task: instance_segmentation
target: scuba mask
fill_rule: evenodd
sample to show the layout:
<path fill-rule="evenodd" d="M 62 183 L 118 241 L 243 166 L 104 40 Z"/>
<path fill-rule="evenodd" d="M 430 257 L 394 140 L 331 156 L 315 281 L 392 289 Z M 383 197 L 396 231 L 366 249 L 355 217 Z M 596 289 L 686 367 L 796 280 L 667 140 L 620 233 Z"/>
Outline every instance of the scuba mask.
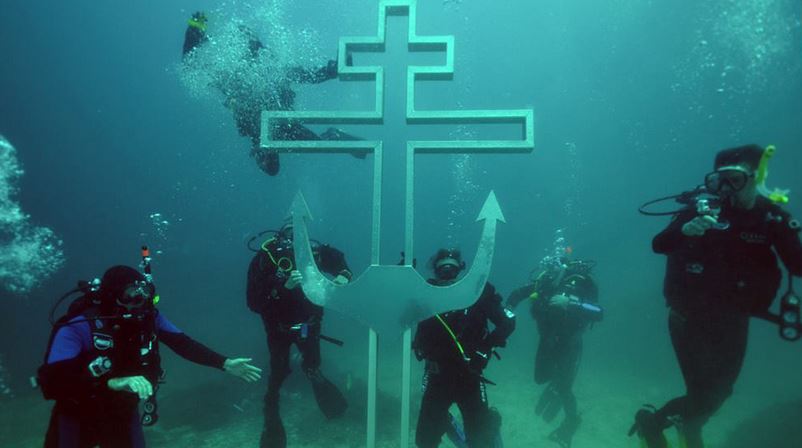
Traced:
<path fill-rule="evenodd" d="M 709 192 L 717 194 L 724 193 L 733 193 L 738 192 L 744 189 L 750 179 L 755 177 L 755 174 L 748 171 L 742 168 L 736 166 L 734 167 L 727 167 L 717 170 L 706 175 L 704 181 L 704 185 Z"/>
<path fill-rule="evenodd" d="M 436 276 L 440 279 L 445 280 L 454 280 L 465 267 L 465 263 L 454 258 L 448 257 L 440 259 L 436 262 L 434 271 Z"/>
<path fill-rule="evenodd" d="M 137 281 L 124 289 L 122 295 L 116 299 L 116 304 L 121 307 L 126 309 L 130 313 L 134 311 L 142 309 L 148 305 L 152 305 L 155 294 L 155 289 L 152 284 L 145 281 Z"/>
<path fill-rule="evenodd" d="M 285 224 L 280 230 L 275 233 L 273 246 L 275 247 L 275 251 L 278 252 L 291 251 L 293 248 L 293 226 L 290 224 Z"/>

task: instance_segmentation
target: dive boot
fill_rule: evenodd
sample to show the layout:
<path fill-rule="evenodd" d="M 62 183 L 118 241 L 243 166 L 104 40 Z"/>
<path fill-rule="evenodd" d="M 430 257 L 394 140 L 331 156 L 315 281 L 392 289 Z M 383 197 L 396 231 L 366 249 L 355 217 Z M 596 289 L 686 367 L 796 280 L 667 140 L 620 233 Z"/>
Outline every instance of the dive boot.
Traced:
<path fill-rule="evenodd" d="M 642 448 L 670 448 L 663 431 L 671 424 L 665 418 L 661 418 L 656 415 L 656 409 L 652 406 L 647 406 L 637 412 L 635 416 L 635 421 L 628 433 L 631 436 L 636 433 L 640 439 Z"/>
<path fill-rule="evenodd" d="M 464 430 L 461 424 L 454 416 L 450 411 L 449 414 L 449 425 L 446 431 L 446 435 L 456 448 L 468 448 L 466 437 Z"/>
<path fill-rule="evenodd" d="M 575 416 L 573 417 L 567 417 L 558 428 L 549 435 L 549 440 L 550 440 L 556 443 L 562 448 L 571 448 L 573 437 L 579 428 L 581 421 L 580 416 Z"/>

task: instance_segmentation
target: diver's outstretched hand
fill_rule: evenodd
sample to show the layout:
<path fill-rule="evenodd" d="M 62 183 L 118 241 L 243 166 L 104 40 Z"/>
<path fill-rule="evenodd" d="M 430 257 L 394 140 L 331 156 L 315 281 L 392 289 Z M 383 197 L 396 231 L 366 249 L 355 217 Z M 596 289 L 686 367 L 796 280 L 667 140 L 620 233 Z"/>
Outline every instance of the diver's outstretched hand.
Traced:
<path fill-rule="evenodd" d="M 240 378 L 247 382 L 257 382 L 261 377 L 262 369 L 259 368 L 250 364 L 251 358 L 237 358 L 233 359 L 226 359 L 223 368 L 227 373 Z"/>
<path fill-rule="evenodd" d="M 109 389 L 116 391 L 121 391 L 133 393 L 139 396 L 140 399 L 145 400 L 153 395 L 153 386 L 147 379 L 142 376 L 131 376 L 127 377 L 113 378 L 108 380 L 107 385 Z"/>

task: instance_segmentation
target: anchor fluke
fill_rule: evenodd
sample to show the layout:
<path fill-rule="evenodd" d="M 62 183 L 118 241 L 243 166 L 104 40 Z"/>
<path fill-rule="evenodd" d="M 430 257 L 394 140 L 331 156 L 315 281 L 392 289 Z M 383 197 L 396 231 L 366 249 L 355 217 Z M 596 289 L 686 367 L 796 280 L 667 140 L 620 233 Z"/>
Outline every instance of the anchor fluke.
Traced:
<path fill-rule="evenodd" d="M 506 224 L 506 221 L 497 199 L 495 193 L 491 190 L 479 214 L 476 219 L 476 221 L 486 221 L 490 220 L 495 221 L 499 221 Z"/>

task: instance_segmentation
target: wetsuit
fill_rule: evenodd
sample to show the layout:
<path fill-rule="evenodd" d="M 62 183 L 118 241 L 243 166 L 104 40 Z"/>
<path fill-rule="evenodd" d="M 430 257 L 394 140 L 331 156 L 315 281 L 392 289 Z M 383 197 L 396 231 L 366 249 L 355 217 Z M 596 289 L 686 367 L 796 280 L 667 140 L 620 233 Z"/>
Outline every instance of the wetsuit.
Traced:
<path fill-rule="evenodd" d="M 159 346 L 162 342 L 183 358 L 198 364 L 222 369 L 226 358 L 190 338 L 155 310 L 143 320 L 136 322 L 120 319 L 94 318 L 105 314 L 90 310 L 61 324 L 52 336 L 45 363 L 39 370 L 38 380 L 45 398 L 56 400 L 51 416 L 45 443 L 45 448 L 86 448 L 98 446 L 112 448 L 140 448 L 146 446 L 138 409 L 138 397 L 133 393 L 110 390 L 107 385 L 108 379 L 141 375 L 148 379 L 156 390 L 161 375 Z M 94 362 L 101 358 L 109 359 L 110 365 Z"/>
<path fill-rule="evenodd" d="M 570 264 L 563 270 L 547 270 L 540 273 L 532 284 L 517 289 L 510 296 L 507 303 L 508 307 L 514 308 L 525 299 L 531 299 L 531 313 L 536 321 L 539 334 L 539 342 L 535 359 L 534 379 L 537 384 L 549 384 L 536 408 L 537 412 L 547 421 L 553 419 L 562 407 L 565 412 L 565 419 L 559 431 L 565 432 L 559 437 L 570 444 L 570 440 L 579 424 L 579 417 L 576 398 L 572 390 L 581 358 L 583 343 L 582 335 L 589 325 L 601 318 L 599 312 L 590 312 L 579 305 L 583 303 L 598 304 L 598 287 L 583 263 Z M 549 305 L 550 298 L 559 293 L 573 298 L 572 302 L 564 307 Z"/>
<path fill-rule="evenodd" d="M 329 396 L 338 394 L 320 372 L 320 332 L 323 314 L 323 308 L 311 302 L 300 286 L 288 290 L 284 285 L 292 269 L 296 269 L 291 246 L 275 242 L 268 245 L 253 257 L 249 267 L 247 281 L 247 304 L 250 309 L 261 316 L 267 336 L 267 343 L 270 354 L 270 370 L 264 408 L 265 426 L 261 443 L 262 447 L 286 447 L 286 438 L 279 414 L 279 393 L 282 383 L 290 373 L 290 347 L 295 344 L 302 356 L 302 369 L 312 383 L 321 410 L 327 418 L 337 418 L 344 410 L 341 398 Z M 350 280 L 351 274 L 342 252 L 327 245 L 320 245 L 314 249 L 315 259 L 320 270 L 333 276 L 341 275 Z M 282 259 L 289 260 L 291 264 L 285 265 Z M 325 398 L 319 397 L 317 393 L 326 394 Z"/>
<path fill-rule="evenodd" d="M 330 59 L 325 66 L 315 69 L 307 69 L 303 67 L 293 67 L 283 76 L 283 80 L 275 85 L 273 91 L 255 92 L 247 86 L 240 86 L 236 76 L 229 76 L 226 81 L 215 84 L 226 97 L 225 105 L 232 110 L 240 135 L 250 138 L 254 149 L 259 147 L 262 111 L 267 110 L 289 111 L 294 109 L 295 93 L 292 89 L 292 83 L 316 84 L 338 77 L 337 61 Z M 271 130 L 273 140 L 321 140 L 320 136 L 306 127 L 297 123 L 290 122 L 280 123 L 276 122 Z M 183 55 L 185 59 L 193 50 L 207 42 L 208 38 L 204 31 L 189 25 L 184 36 Z M 265 47 L 254 32 L 244 27 L 239 27 L 248 40 L 248 53 L 246 57 L 255 62 Z"/>
<path fill-rule="evenodd" d="M 702 237 L 688 237 L 682 234 L 682 226 L 695 217 L 695 210 L 687 210 L 675 217 L 668 227 L 653 239 L 653 251 L 668 256 L 664 287 L 664 294 L 670 309 L 669 328 L 673 345 L 687 389 L 686 394 L 671 401 L 656 413 L 660 420 L 675 416 L 680 417 L 689 448 L 702 447 L 701 429 L 703 425 L 731 394 L 741 369 L 746 350 L 750 316 L 764 312 L 770 307 L 780 286 L 782 276 L 777 260 L 777 254 L 792 276 L 802 276 L 802 245 L 799 238 L 799 223 L 778 206 L 759 196 L 751 211 L 724 207 L 719 217 L 719 222 L 728 222 L 731 226 L 725 230 L 708 229 Z"/>
<path fill-rule="evenodd" d="M 423 395 L 416 433 L 416 446 L 423 448 L 438 447 L 450 424 L 449 409 L 452 404 L 457 404 L 462 415 L 467 445 L 473 447 L 493 447 L 500 427 L 500 417 L 496 411 L 489 408 L 482 373 L 495 347 L 503 347 L 515 326 L 514 315 L 503 307 L 502 299 L 493 286 L 487 284 L 478 300 L 471 307 L 446 312 L 424 320 L 418 324 L 413 342 L 413 348 L 418 359 L 426 361 L 423 382 Z M 454 281 L 428 280 L 437 286 L 447 286 Z"/>

